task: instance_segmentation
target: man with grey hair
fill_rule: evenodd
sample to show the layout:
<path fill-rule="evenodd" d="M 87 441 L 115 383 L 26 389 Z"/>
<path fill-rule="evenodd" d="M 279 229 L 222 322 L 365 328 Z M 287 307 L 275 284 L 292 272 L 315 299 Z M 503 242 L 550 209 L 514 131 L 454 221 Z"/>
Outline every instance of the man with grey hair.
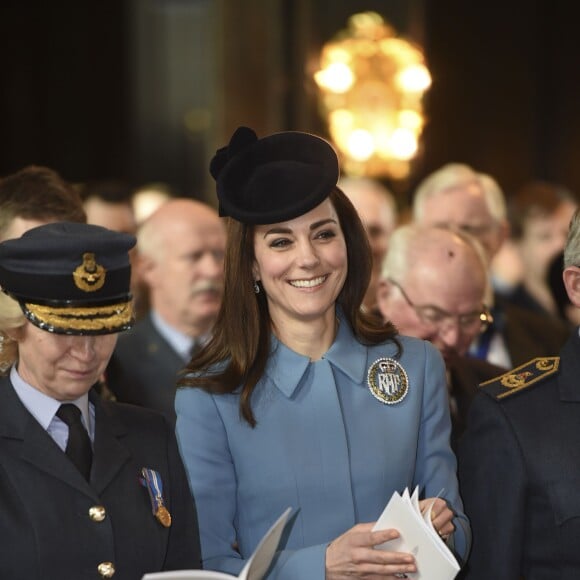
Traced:
<path fill-rule="evenodd" d="M 163 411 L 173 422 L 176 418 L 173 404 L 178 372 L 189 362 L 191 355 L 207 341 L 220 308 L 223 286 L 223 264 L 226 236 L 224 226 L 214 209 L 199 201 L 175 198 L 161 205 L 140 227 L 137 233 L 137 240 L 140 274 L 149 291 L 150 312 L 119 340 L 106 373 L 107 386 L 119 401 L 141 405 Z"/>
<path fill-rule="evenodd" d="M 477 238 L 483 246 L 490 262 L 509 234 L 506 205 L 504 195 L 496 181 L 489 175 L 476 172 L 466 164 L 450 163 L 431 174 L 420 183 L 415 193 L 413 204 L 413 220 L 424 225 L 440 225 L 454 227 L 470 234 Z"/>
<path fill-rule="evenodd" d="M 444 166 L 427 177 L 417 188 L 413 204 L 414 220 L 417 224 L 453 227 L 469 233 L 479 240 L 485 250 L 489 265 L 509 234 L 505 198 L 497 182 L 489 175 L 477 172 L 465 164 L 452 163 Z M 566 339 L 567 331 L 563 324 L 509 303 L 496 292 L 491 301 L 494 323 L 480 336 L 471 348 L 472 355 L 501 367 L 508 368 L 522 363 L 533 356 L 545 356 L 558 351 Z"/>
<path fill-rule="evenodd" d="M 578 548 L 580 525 L 576 503 L 580 478 L 580 454 L 577 442 L 580 438 L 580 335 L 577 327 L 558 356 L 536 358 L 483 385 L 472 403 L 466 430 L 459 448 L 459 476 L 465 507 L 472 524 L 473 544 L 466 577 L 470 580 L 511 580 L 515 578 L 580 578 L 580 552 Z M 563 279 L 570 301 L 580 309 L 580 216 L 577 212 L 572 221 L 565 251 Z"/>
<path fill-rule="evenodd" d="M 470 235 L 458 230 L 409 224 L 396 229 L 391 238 L 389 249 L 384 261 L 377 296 L 379 309 L 384 319 L 393 322 L 401 333 L 431 341 L 440 351 L 447 367 L 452 423 L 452 444 L 463 431 L 468 408 L 480 382 L 496 376 L 505 370 L 467 355 L 468 348 L 477 335 L 482 332 L 490 321 L 490 314 L 485 302 L 489 282 L 485 256 L 480 244 Z"/>
<path fill-rule="evenodd" d="M 355 208 L 365 228 L 371 249 L 373 260 L 373 266 L 370 283 L 363 301 L 364 308 L 371 312 L 376 311 L 376 297 L 382 262 L 387 251 L 390 237 L 397 223 L 397 206 L 393 194 L 377 180 L 364 177 L 344 177 L 339 180 L 338 186 L 347 196 Z"/>

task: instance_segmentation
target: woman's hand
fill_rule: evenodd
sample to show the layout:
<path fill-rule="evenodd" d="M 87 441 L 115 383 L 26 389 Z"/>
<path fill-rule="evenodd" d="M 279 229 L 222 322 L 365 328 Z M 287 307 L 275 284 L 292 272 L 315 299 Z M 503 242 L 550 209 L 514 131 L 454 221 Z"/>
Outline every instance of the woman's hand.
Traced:
<path fill-rule="evenodd" d="M 444 499 L 438 498 L 427 498 L 419 502 L 420 507 L 422 514 L 433 502 L 433 506 L 431 510 L 431 519 L 434 527 L 443 540 L 446 540 L 455 531 L 455 527 L 452 521 L 455 514 L 448 506 Z"/>
<path fill-rule="evenodd" d="M 352 580 L 356 579 L 373 580 L 389 580 L 404 577 L 404 573 L 416 572 L 415 560 L 412 554 L 374 549 L 374 547 L 388 541 L 399 537 L 399 533 L 393 529 L 372 532 L 373 522 L 365 524 L 358 524 L 331 542 L 326 551 L 326 580 Z"/>

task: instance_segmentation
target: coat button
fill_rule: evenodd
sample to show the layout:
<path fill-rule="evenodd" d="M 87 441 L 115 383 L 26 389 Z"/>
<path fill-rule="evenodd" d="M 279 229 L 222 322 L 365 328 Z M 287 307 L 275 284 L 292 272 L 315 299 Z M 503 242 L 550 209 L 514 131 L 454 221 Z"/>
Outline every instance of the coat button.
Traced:
<path fill-rule="evenodd" d="M 105 519 L 106 515 L 106 509 L 102 506 L 99 505 L 90 507 L 89 512 L 89 516 L 92 521 L 97 522 L 101 522 Z"/>
<path fill-rule="evenodd" d="M 98 573 L 104 578 L 112 578 L 115 573 L 115 568 L 112 562 L 103 562 L 98 565 Z"/>

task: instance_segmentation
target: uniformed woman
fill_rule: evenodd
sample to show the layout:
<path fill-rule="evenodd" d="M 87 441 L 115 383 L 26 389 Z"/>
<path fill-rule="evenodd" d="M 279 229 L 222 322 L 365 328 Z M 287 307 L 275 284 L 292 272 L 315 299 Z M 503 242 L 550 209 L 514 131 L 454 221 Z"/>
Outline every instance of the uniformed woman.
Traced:
<path fill-rule="evenodd" d="M 139 580 L 146 572 L 200 567 L 199 540 L 194 506 L 171 427 L 161 415 L 149 410 L 99 400 L 91 390 L 104 370 L 115 345 L 116 333 L 129 327 L 133 320 L 129 290 L 130 272 L 128 251 L 135 243 L 133 236 L 112 232 L 101 227 L 63 222 L 33 228 L 20 238 L 0 243 L 0 358 L 5 374 L 0 381 L 0 578 L 14 580 L 83 580 L 114 577 L 124 580 Z"/>
<path fill-rule="evenodd" d="M 450 425 L 443 362 L 430 343 L 397 335 L 392 325 L 379 326 L 359 309 L 370 277 L 371 257 L 365 233 L 353 207 L 338 187 L 338 157 L 326 141 L 307 133 L 285 132 L 258 139 L 252 129 L 240 128 L 212 160 L 211 171 L 216 180 L 220 214 L 227 217 L 228 241 L 225 265 L 225 295 L 212 340 L 191 364 L 176 397 L 178 440 L 198 509 L 204 567 L 237 574 L 271 524 L 289 505 L 294 511 L 267 579 L 333 580 L 347 578 L 395 578 L 417 570 L 413 554 L 377 550 L 373 547 L 398 536 L 397 530 L 372 531 L 372 526 L 394 492 L 419 486 L 424 498 L 436 498 L 433 510 L 434 526 L 463 559 L 468 549 L 469 530 L 458 493 L 455 460 L 449 446 Z"/>

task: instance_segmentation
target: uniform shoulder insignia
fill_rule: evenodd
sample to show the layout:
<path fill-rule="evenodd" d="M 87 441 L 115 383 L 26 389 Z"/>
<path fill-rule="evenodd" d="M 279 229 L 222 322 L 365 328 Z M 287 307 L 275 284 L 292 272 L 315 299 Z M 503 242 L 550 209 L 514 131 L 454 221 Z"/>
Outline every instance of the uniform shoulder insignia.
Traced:
<path fill-rule="evenodd" d="M 560 357 L 540 357 L 534 359 L 495 378 L 482 383 L 480 387 L 485 389 L 487 393 L 499 400 L 521 391 L 551 376 L 557 372 L 559 367 Z"/>

